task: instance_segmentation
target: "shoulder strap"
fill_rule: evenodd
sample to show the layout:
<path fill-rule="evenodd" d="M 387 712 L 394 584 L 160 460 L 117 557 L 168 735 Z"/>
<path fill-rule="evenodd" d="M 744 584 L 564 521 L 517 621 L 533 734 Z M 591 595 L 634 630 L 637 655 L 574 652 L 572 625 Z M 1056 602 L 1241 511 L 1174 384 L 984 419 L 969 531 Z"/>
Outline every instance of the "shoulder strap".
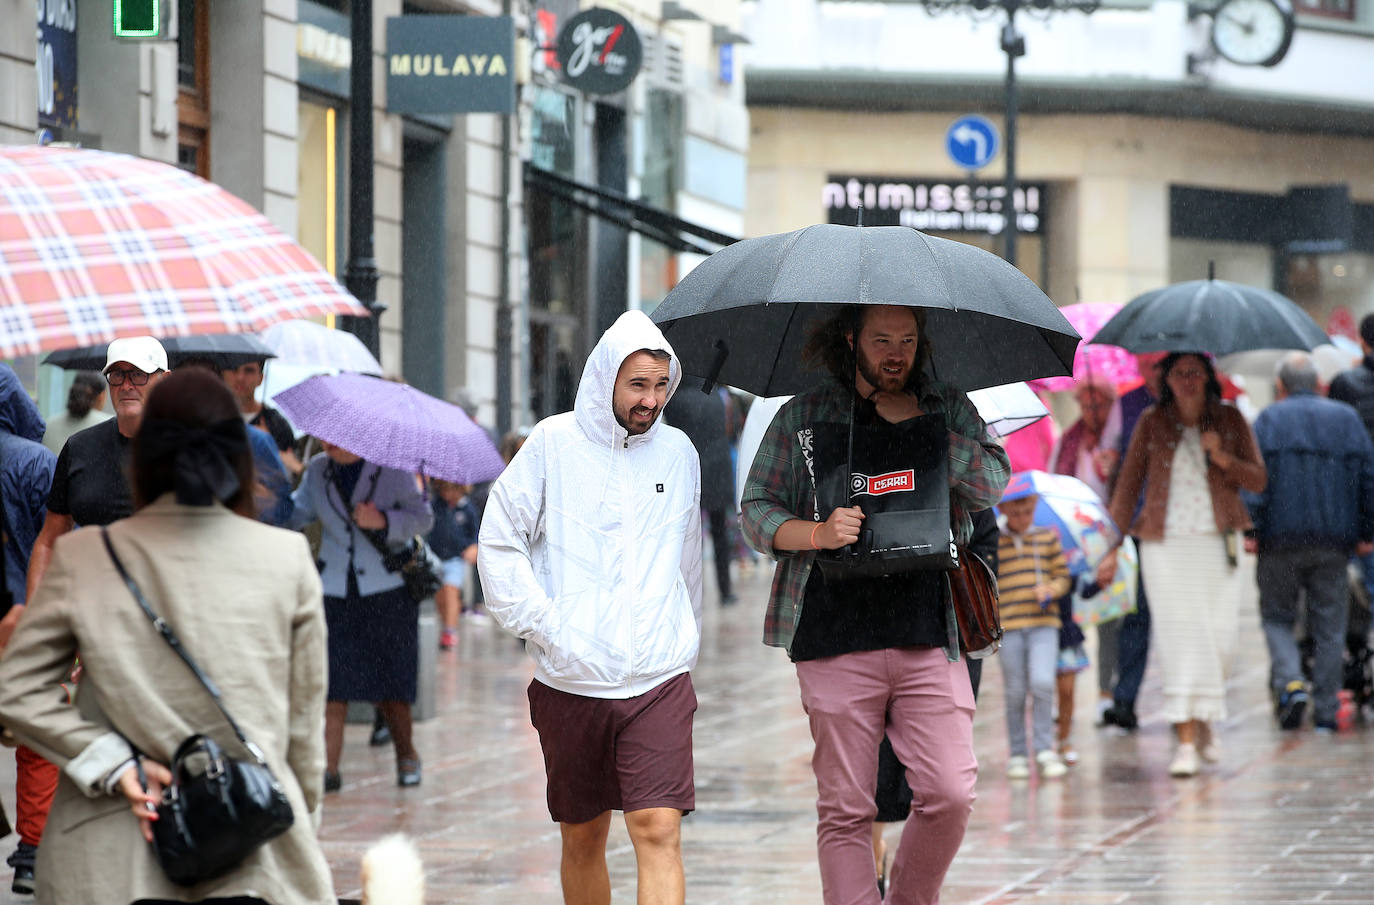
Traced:
<path fill-rule="evenodd" d="M 259 748 L 245 737 L 239 726 L 224 706 L 218 688 L 202 670 L 181 644 L 169 624 L 154 612 L 137 584 L 129 574 L 115 551 L 106 528 L 102 526 L 100 530 L 104 545 L 116 569 L 133 597 L 160 635 L 187 665 L 209 694 L 238 739 L 258 763 L 265 765 L 265 757 Z"/>

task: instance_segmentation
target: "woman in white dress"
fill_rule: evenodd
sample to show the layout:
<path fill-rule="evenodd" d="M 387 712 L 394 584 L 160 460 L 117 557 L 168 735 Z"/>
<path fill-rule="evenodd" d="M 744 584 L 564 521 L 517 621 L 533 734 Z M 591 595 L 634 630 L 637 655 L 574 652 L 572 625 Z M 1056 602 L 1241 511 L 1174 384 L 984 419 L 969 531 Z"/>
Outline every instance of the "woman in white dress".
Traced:
<path fill-rule="evenodd" d="M 1201 761 L 1213 762 L 1220 758 L 1220 747 L 1210 725 L 1225 718 L 1225 686 L 1237 643 L 1239 601 L 1245 589 L 1245 573 L 1238 567 L 1239 533 L 1252 526 L 1239 494 L 1242 488 L 1258 492 L 1266 484 L 1266 472 L 1251 430 L 1239 411 L 1221 401 L 1221 388 L 1211 363 L 1202 353 L 1171 353 L 1162 364 L 1162 390 L 1159 403 L 1141 415 L 1113 491 L 1109 512 L 1119 525 L 1131 525 L 1127 533 L 1140 539 L 1143 580 L 1151 603 L 1154 649 L 1158 651 L 1164 694 L 1164 713 L 1173 725 L 1179 742 L 1169 773 L 1180 778 L 1197 774 Z M 1142 486 L 1145 490 L 1144 504 L 1135 512 Z"/>

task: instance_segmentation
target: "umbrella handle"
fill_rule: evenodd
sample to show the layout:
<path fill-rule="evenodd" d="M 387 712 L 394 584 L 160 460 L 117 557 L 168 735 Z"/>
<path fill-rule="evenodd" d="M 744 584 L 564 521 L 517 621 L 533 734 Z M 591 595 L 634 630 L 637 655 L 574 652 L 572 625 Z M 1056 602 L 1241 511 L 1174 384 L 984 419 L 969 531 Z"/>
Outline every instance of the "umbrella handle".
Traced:
<path fill-rule="evenodd" d="M 858 395 L 857 384 L 851 395 L 850 417 L 848 427 L 847 453 L 845 477 L 846 487 L 846 505 L 853 505 L 853 457 L 856 408 L 856 399 Z"/>
<path fill-rule="evenodd" d="M 715 343 L 715 355 L 706 377 L 703 382 L 702 392 L 709 395 L 715 387 L 718 377 L 729 354 L 729 350 L 723 340 L 718 339 Z"/>

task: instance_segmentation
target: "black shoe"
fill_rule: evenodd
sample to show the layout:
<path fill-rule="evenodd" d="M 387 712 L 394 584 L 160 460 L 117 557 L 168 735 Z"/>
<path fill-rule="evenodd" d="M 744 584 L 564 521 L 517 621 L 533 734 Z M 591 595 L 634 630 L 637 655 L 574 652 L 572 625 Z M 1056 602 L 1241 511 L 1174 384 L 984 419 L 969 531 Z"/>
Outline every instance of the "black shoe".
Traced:
<path fill-rule="evenodd" d="M 33 895 L 35 888 L 35 864 L 37 847 L 21 841 L 14 852 L 7 858 L 7 863 L 15 869 L 11 888 L 14 893 L 25 895 Z"/>
<path fill-rule="evenodd" d="M 1104 725 L 1115 725 L 1127 731 L 1135 731 L 1138 727 L 1138 720 L 1133 707 L 1119 704 L 1115 704 L 1103 712 L 1102 719 Z"/>
<path fill-rule="evenodd" d="M 342 783 L 341 774 L 338 772 L 326 771 L 324 775 L 324 791 L 327 793 L 338 792 L 341 788 Z"/>
<path fill-rule="evenodd" d="M 1287 685 L 1284 692 L 1280 694 L 1276 709 L 1276 715 L 1280 728 L 1284 730 L 1295 730 L 1301 727 L 1308 699 L 1304 684 L 1301 680 L 1294 680 Z"/>
<path fill-rule="evenodd" d="M 383 722 L 379 725 L 374 725 L 369 740 L 369 745 L 373 747 L 380 747 L 390 744 L 392 740 L 392 735 L 388 726 Z"/>
<path fill-rule="evenodd" d="M 412 787 L 420 785 L 422 779 L 421 762 L 419 758 L 398 759 L 397 766 L 398 785 L 402 787 Z"/>

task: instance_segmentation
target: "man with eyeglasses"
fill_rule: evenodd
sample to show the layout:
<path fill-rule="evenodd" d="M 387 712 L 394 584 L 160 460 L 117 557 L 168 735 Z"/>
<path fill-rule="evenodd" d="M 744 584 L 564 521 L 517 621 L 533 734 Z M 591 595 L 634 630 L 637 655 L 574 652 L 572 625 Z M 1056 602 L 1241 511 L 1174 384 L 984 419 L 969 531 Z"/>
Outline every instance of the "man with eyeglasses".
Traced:
<path fill-rule="evenodd" d="M 133 513 L 133 501 L 125 475 L 131 439 L 138 430 L 147 393 L 169 371 L 165 348 L 152 336 L 117 339 L 109 344 L 104 373 L 116 417 L 70 436 L 59 455 L 44 524 L 29 560 L 27 587 L 30 596 L 45 573 L 56 539 L 78 526 L 106 525 Z M 10 635 L 0 622 L 0 650 Z"/>

